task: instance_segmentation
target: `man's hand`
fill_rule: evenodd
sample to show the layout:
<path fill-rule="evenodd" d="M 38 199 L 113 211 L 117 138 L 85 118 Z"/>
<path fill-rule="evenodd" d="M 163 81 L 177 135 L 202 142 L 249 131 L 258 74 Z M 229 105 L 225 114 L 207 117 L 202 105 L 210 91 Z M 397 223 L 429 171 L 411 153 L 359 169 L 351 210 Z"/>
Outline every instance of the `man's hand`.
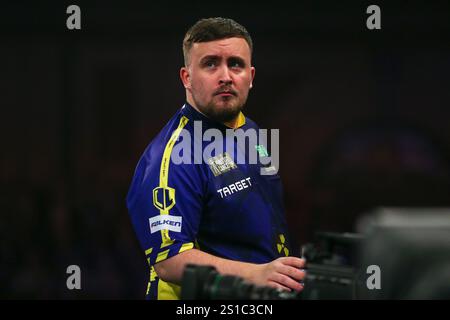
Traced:
<path fill-rule="evenodd" d="M 298 282 L 305 278 L 305 271 L 300 269 L 305 266 L 305 260 L 295 257 L 282 257 L 265 264 L 255 265 L 253 274 L 249 276 L 248 280 L 258 285 L 279 288 L 290 291 L 294 290 L 298 292 L 303 289 L 303 285 Z"/>
<path fill-rule="evenodd" d="M 299 270 L 305 266 L 305 260 L 295 257 L 282 257 L 265 264 L 258 264 L 236 261 L 220 258 L 196 249 L 192 249 L 155 264 L 155 269 L 158 275 L 162 280 L 180 285 L 185 265 L 190 264 L 209 265 L 213 266 L 222 274 L 238 276 L 250 282 L 260 286 L 269 286 L 291 291 L 291 290 L 300 291 L 304 287 L 298 282 L 304 278 L 306 272 Z"/>

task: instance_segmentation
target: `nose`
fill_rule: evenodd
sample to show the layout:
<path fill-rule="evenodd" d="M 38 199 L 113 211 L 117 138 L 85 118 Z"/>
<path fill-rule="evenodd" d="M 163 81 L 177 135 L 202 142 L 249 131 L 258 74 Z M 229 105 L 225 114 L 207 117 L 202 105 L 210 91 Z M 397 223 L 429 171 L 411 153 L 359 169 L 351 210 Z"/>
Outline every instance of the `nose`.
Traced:
<path fill-rule="evenodd" d="M 232 84 L 232 80 L 228 66 L 224 66 L 221 68 L 221 72 L 219 76 L 219 85 L 230 85 Z"/>

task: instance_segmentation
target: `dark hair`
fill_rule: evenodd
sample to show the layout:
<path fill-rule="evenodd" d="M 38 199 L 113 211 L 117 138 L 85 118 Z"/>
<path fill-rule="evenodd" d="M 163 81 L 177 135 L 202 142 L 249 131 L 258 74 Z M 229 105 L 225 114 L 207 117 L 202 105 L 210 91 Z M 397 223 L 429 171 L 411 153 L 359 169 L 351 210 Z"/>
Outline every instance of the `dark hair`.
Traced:
<path fill-rule="evenodd" d="M 249 32 L 241 25 L 232 19 L 226 18 L 216 17 L 212 18 L 202 19 L 195 23 L 187 32 L 183 41 L 183 52 L 185 65 L 188 65 L 188 58 L 189 52 L 194 43 L 205 42 L 235 37 L 243 38 L 249 44 L 251 54 L 253 50 L 253 44 Z"/>

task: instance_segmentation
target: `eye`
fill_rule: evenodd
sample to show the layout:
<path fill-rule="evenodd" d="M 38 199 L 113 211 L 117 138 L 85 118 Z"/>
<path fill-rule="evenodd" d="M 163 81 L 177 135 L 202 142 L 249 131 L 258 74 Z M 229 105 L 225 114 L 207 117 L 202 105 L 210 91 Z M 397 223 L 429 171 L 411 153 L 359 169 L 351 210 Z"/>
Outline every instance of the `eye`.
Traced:
<path fill-rule="evenodd" d="M 231 59 L 229 62 L 229 67 L 235 69 L 240 69 L 245 67 L 245 66 L 244 62 L 239 59 Z"/>
<path fill-rule="evenodd" d="M 204 66 L 204 67 L 209 68 L 213 68 L 217 67 L 217 62 L 214 60 L 207 60 L 209 61 L 205 61 Z"/>

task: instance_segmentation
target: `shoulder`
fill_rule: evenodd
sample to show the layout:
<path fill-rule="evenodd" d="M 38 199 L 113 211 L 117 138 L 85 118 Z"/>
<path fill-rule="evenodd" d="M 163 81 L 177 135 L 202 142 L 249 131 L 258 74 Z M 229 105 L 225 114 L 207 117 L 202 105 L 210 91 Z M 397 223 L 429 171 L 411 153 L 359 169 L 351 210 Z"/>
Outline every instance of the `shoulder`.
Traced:
<path fill-rule="evenodd" d="M 193 174 L 198 166 L 193 165 L 194 161 L 193 158 L 194 152 L 191 150 L 193 146 L 192 141 L 186 141 L 192 136 L 193 126 L 193 121 L 180 109 L 167 123 L 153 140 L 149 144 L 143 153 L 139 161 L 136 171 L 143 171 L 142 176 L 143 180 L 152 180 L 165 176 L 168 178 L 170 168 L 170 176 L 172 177 L 181 173 L 186 174 Z M 186 138 L 186 131 L 189 134 Z"/>
<path fill-rule="evenodd" d="M 159 181 L 161 169 L 161 165 L 164 159 L 164 155 L 170 157 L 170 153 L 177 138 L 175 135 L 180 125 L 186 124 L 186 120 L 182 113 L 178 110 L 174 116 L 170 119 L 157 135 L 157 136 L 152 139 L 142 154 L 135 169 L 128 197 L 135 196 L 149 183 L 154 183 L 154 181 Z M 170 144 L 172 140 L 172 146 Z"/>
<path fill-rule="evenodd" d="M 180 133 L 180 129 L 187 128 L 186 125 L 190 122 L 179 110 L 166 124 L 157 135 L 157 136 L 153 138 L 144 151 L 142 157 L 148 160 L 152 159 L 156 157 L 162 157 L 165 150 L 169 142 L 176 142 L 177 139 Z"/>

